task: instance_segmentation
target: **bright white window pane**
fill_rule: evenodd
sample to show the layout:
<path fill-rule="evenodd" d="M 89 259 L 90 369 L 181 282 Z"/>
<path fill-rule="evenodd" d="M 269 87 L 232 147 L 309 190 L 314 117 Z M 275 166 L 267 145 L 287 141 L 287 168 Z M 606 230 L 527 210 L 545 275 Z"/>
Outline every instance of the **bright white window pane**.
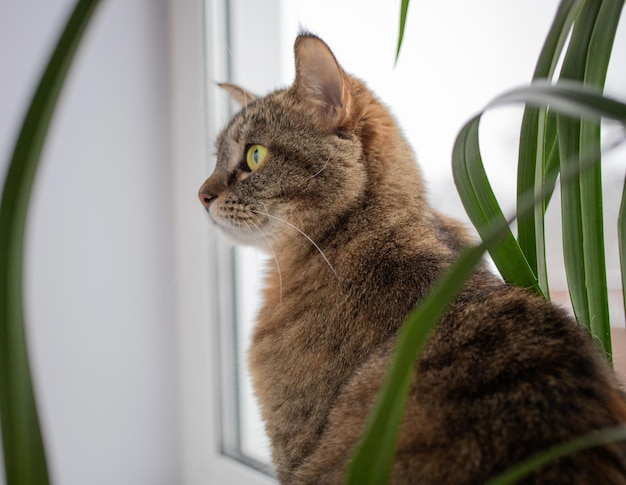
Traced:
<path fill-rule="evenodd" d="M 253 249 L 240 247 L 234 251 L 235 283 L 235 305 L 236 345 L 235 362 L 237 385 L 235 402 L 237 409 L 236 453 L 238 458 L 266 472 L 270 472 L 270 453 L 269 444 L 254 395 L 247 363 L 247 357 L 251 334 L 260 304 L 263 271 L 267 264 L 272 264 L 264 254 Z M 281 84 L 280 52 L 280 0 L 261 1 L 229 1 L 229 60 L 231 79 L 252 92 L 262 94 L 274 89 Z"/>
<path fill-rule="evenodd" d="M 231 80 L 257 94 L 263 94 L 292 82 L 294 74 L 292 45 L 300 27 L 317 34 L 327 42 L 344 68 L 364 80 L 392 110 L 414 149 L 425 176 L 431 203 L 445 214 L 468 220 L 454 190 L 450 164 L 453 142 L 462 125 L 498 94 L 529 82 L 539 53 L 559 2 L 555 0 L 530 0 L 511 2 L 484 0 L 477 3 L 455 0 L 411 3 L 403 48 L 398 64 L 394 67 L 400 1 L 384 2 L 377 0 L 275 0 L 260 2 L 256 0 L 233 0 L 229 2 Z M 269 448 L 248 378 L 246 357 L 250 334 L 258 307 L 263 268 L 272 263 L 251 249 L 238 249 L 236 262 L 237 332 L 237 363 L 239 386 L 239 444 L 241 453 L 255 461 L 269 463 Z M 486 115 L 480 128 L 483 154 L 494 189 L 506 212 L 514 209 L 515 177 L 521 107 L 497 109 Z M 606 159 L 607 252 L 610 288 L 620 288 L 616 246 L 615 221 L 623 179 L 625 149 Z M 560 269 L 561 253 L 560 232 L 550 233 L 549 256 L 556 266 L 550 271 L 554 290 L 565 290 L 565 277 Z M 607 91 L 626 99 L 626 71 L 612 68 L 607 81 Z M 614 55 L 617 59 L 626 52 L 626 36 L 623 28 L 617 39 Z M 623 326 L 621 298 L 616 290 L 613 321 Z M 558 195 L 554 197 L 549 227 L 559 227 Z"/>
<path fill-rule="evenodd" d="M 239 249 L 236 253 L 236 280 L 237 322 L 238 330 L 237 334 L 238 360 L 240 431 L 240 450 L 242 454 L 260 463 L 270 464 L 269 441 L 265 432 L 257 403 L 254 397 L 247 361 L 247 353 L 255 320 L 261 301 L 261 296 L 263 269 L 267 264 L 271 264 L 266 256 L 259 252 L 249 249 Z"/>

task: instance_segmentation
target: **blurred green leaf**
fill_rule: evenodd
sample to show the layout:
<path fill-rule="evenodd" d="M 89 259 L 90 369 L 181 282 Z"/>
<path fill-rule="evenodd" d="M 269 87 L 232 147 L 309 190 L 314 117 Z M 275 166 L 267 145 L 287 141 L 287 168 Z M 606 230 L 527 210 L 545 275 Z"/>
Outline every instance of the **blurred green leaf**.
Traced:
<path fill-rule="evenodd" d="M 488 481 L 486 485 L 510 485 L 518 482 L 542 467 L 561 458 L 568 456 L 587 449 L 612 443 L 626 440 L 626 425 L 604 429 L 592 432 L 579 438 L 554 447 L 546 451 L 541 452 L 510 469 L 504 473 Z"/>
<path fill-rule="evenodd" d="M 401 5 L 400 22 L 397 47 L 395 59 L 395 64 L 398 61 L 402 44 L 403 42 L 407 14 L 408 12 L 409 0 L 402 0 Z"/>
<path fill-rule="evenodd" d="M 622 283 L 622 288 L 624 309 L 626 310 L 626 178 L 625 180 L 617 223 L 618 229 L 618 243 L 620 260 L 620 264 Z"/>
<path fill-rule="evenodd" d="M 602 94 L 597 88 L 585 87 L 581 82 L 562 80 L 555 84 L 540 81 L 534 82 L 530 85 L 513 89 L 498 96 L 490 103 L 488 107 L 512 103 L 525 103 L 535 106 L 547 106 L 563 115 L 574 117 L 584 116 L 596 119 L 604 117 L 615 120 L 623 124 L 626 124 L 626 105 L 622 102 Z"/>
<path fill-rule="evenodd" d="M 46 484 L 49 480 L 45 454 L 36 407 L 28 358 L 24 324 L 23 295 L 23 258 L 25 225 L 30 195 L 36 170 L 52 115 L 68 70 L 80 40 L 97 4 L 98 0 L 81 0 L 76 5 L 67 23 L 40 81 L 22 125 L 7 172 L 0 205 L 0 413 L 7 483 L 11 485 L 29 485 Z"/>

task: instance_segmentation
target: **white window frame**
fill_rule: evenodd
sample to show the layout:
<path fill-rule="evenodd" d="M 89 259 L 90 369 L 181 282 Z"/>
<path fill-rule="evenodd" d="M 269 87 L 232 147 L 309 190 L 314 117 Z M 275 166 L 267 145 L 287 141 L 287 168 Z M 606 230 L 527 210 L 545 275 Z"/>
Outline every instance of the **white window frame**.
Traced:
<path fill-rule="evenodd" d="M 209 82 L 227 78 L 227 64 L 221 49 L 216 47 L 225 45 L 227 33 L 226 0 L 170 0 L 168 4 L 170 38 L 172 146 L 172 179 L 175 204 L 173 208 L 176 252 L 176 273 L 178 344 L 180 359 L 181 473 L 184 485 L 193 485 L 210 483 L 264 485 L 274 484 L 275 480 L 233 456 L 236 429 L 233 402 L 229 401 L 229 392 L 218 392 L 235 385 L 232 366 L 220 366 L 220 362 L 233 362 L 231 353 L 233 336 L 218 330 L 218 321 L 233 321 L 232 309 L 227 302 L 232 302 L 232 273 L 230 248 L 214 237 L 195 194 L 210 172 L 214 163 L 212 147 L 215 137 L 225 119 L 226 100 L 207 87 Z"/>

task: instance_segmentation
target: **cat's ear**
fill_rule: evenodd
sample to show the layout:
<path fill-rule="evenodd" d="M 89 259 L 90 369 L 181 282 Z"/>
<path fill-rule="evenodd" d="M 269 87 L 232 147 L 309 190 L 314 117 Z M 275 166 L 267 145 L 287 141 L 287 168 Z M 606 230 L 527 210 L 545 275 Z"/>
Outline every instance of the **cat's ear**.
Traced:
<path fill-rule="evenodd" d="M 312 113 L 322 128 L 332 130 L 341 124 L 347 118 L 350 102 L 350 93 L 346 84 L 345 75 L 328 46 L 319 38 L 310 34 L 301 34 L 296 40 L 294 48 L 296 67 L 296 77 L 293 88 L 298 98 Z"/>
<path fill-rule="evenodd" d="M 234 101 L 243 107 L 254 101 L 257 97 L 246 90 L 234 84 L 225 82 L 227 83 L 219 83 L 218 86 L 227 92 Z"/>

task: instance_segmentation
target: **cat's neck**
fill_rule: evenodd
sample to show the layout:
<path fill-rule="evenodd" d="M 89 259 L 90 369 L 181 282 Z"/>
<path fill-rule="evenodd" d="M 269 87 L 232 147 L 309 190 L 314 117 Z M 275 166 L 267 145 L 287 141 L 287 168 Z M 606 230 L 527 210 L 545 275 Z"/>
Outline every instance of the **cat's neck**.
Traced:
<path fill-rule="evenodd" d="M 433 212 L 426 199 L 423 181 L 412 150 L 400 130 L 394 118 L 388 110 L 359 80 L 351 78 L 353 92 L 357 92 L 356 102 L 352 108 L 349 130 L 361 141 L 362 156 L 367 178 L 363 192 L 353 205 L 340 213 L 312 214 L 310 220 L 304 219 L 300 221 L 305 230 L 300 233 L 294 227 L 285 227 L 280 238 L 274 245 L 275 254 L 280 254 L 279 260 L 289 259 L 301 263 L 310 257 L 318 263 L 329 266 L 330 257 L 342 258 L 350 240 L 374 238 L 387 231 L 401 233 L 410 225 L 414 230 L 422 226 L 429 226 L 433 217 Z"/>
<path fill-rule="evenodd" d="M 428 211 L 423 180 L 412 149 L 399 127 L 395 118 L 384 104 L 379 101 L 358 79 L 350 78 L 351 89 L 357 93 L 352 118 L 356 124 L 355 129 L 362 143 L 364 156 L 367 160 L 368 176 L 372 195 L 377 196 L 383 204 L 390 207 L 396 202 L 417 216 Z"/>

